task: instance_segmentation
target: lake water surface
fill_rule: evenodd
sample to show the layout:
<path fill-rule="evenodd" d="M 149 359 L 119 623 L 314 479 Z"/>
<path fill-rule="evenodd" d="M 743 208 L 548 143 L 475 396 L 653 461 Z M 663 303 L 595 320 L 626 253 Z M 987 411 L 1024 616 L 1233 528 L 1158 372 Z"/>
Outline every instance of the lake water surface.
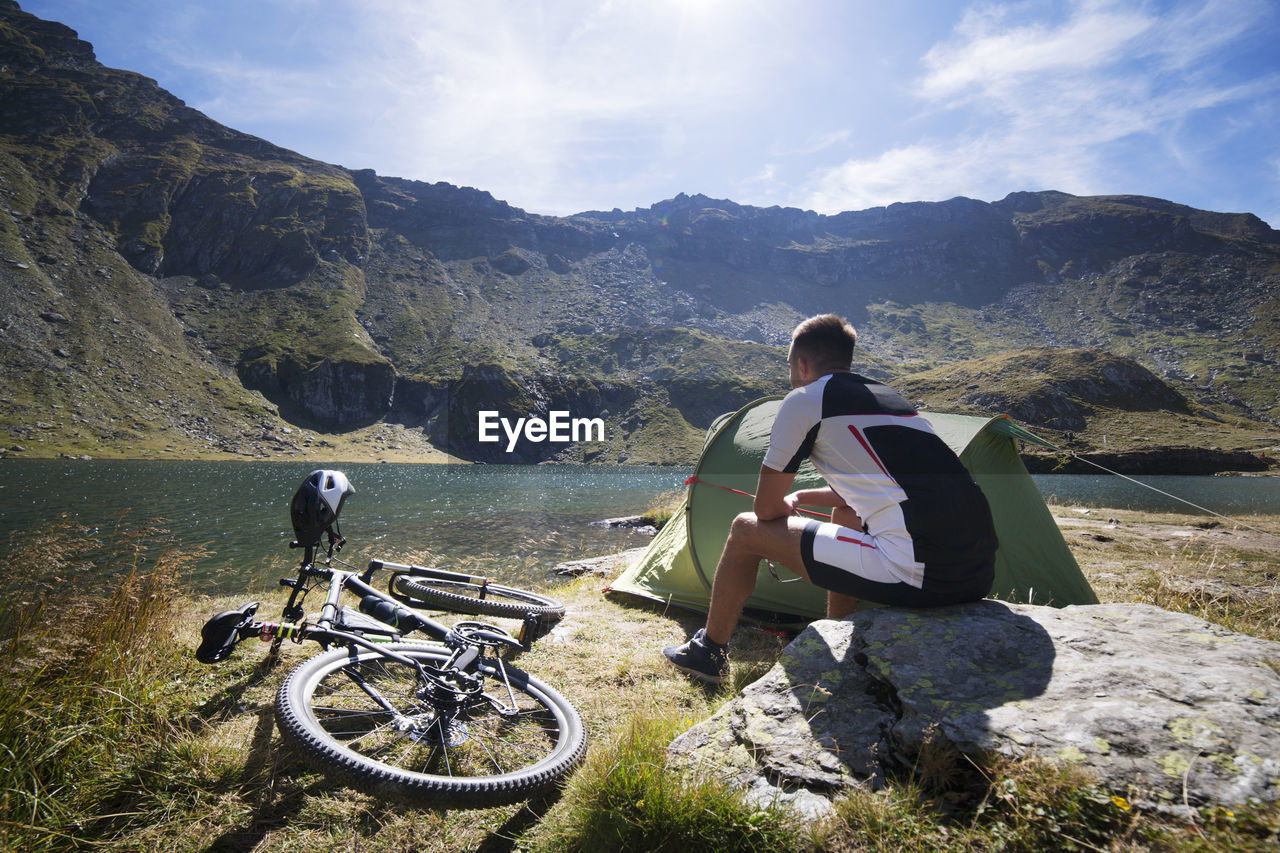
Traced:
<path fill-rule="evenodd" d="M 648 543 L 647 536 L 590 525 L 590 521 L 642 512 L 656 496 L 682 486 L 688 469 L 608 466 L 485 466 L 388 464 L 346 464 L 342 466 L 357 492 L 346 502 L 339 525 L 349 543 L 342 555 L 358 563 L 372 558 L 460 565 L 510 581 L 537 575 L 559 562 L 606 554 Z M 128 525 L 159 517 L 179 543 L 205 543 L 212 552 L 185 581 L 200 592 L 270 585 L 293 568 L 300 554 L 286 547 L 293 535 L 288 510 L 290 498 L 315 463 L 28 460 L 0 461 L 0 548 L 9 542 L 11 535 L 66 512 L 83 525 L 108 531 L 122 519 Z"/>
<path fill-rule="evenodd" d="M 563 561 L 607 554 L 648 543 L 643 535 L 591 526 L 592 521 L 642 512 L 658 494 L 680 488 L 692 469 L 619 466 L 487 466 L 380 464 L 343 464 L 357 492 L 344 507 L 341 526 L 349 544 L 343 554 L 358 564 L 374 556 L 396 561 L 465 566 L 508 582 L 545 578 L 547 568 Z M 108 532 L 116 523 L 134 524 L 162 517 L 178 544 L 205 544 L 213 552 L 183 581 L 198 591 L 219 592 L 271 586 L 294 566 L 299 552 L 290 551 L 289 499 L 315 463 L 38 460 L 0 460 L 0 549 L 7 548 L 11 536 L 65 513 L 84 525 Z M 1141 481 L 1225 515 L 1280 512 L 1280 477 L 1141 477 Z M 1036 475 L 1041 492 L 1060 504 L 1199 514 L 1196 510 L 1116 476 Z"/>

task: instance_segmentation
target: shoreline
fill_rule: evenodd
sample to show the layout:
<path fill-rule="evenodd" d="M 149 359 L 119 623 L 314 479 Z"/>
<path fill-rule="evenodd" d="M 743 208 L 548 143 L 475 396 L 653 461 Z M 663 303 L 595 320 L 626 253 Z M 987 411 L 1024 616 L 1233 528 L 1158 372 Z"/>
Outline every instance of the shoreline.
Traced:
<path fill-rule="evenodd" d="M 1189 447 L 1156 447 L 1143 450 L 1065 453 L 1020 453 L 1020 457 L 1030 474 L 1092 475 L 1105 473 L 1146 476 L 1207 476 L 1230 475 L 1280 476 L 1280 461 L 1263 453 L 1217 450 Z M 127 462 L 312 462 L 323 465 L 346 464 L 470 465 L 496 464 L 464 460 L 436 450 L 426 451 L 396 448 L 381 452 L 362 452 L 349 448 L 313 453 L 296 450 L 251 454 L 222 451 L 206 452 L 185 452 L 178 450 L 147 452 L 102 450 L 86 453 L 61 452 L 41 453 L 26 447 L 0 448 L 0 463 L 10 460 L 116 461 Z M 653 463 L 609 463 L 549 460 L 537 463 L 509 463 L 529 467 L 550 466 L 634 465 L 638 467 L 667 468 L 692 467 L 696 462 L 666 465 Z"/>
<path fill-rule="evenodd" d="M 1130 475 L 1159 475 L 1210 476 L 1229 473 L 1250 474 L 1280 474 L 1276 459 L 1263 452 L 1212 449 L 1187 446 L 1158 446 L 1139 450 L 1117 451 L 1090 451 L 1051 453 L 1021 453 L 1020 457 L 1030 474 L 1094 474 L 1102 472 Z"/>

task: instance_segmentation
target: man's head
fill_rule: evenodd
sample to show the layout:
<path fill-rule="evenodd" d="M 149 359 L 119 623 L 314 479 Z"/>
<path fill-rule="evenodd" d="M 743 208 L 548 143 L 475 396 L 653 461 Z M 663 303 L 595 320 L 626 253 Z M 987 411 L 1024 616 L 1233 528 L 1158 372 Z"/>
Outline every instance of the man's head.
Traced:
<path fill-rule="evenodd" d="M 792 335 L 792 341 L 788 357 L 791 373 L 791 383 L 793 387 L 800 387 L 832 372 L 845 371 L 850 369 L 857 336 L 853 327 L 843 318 L 834 314 L 825 314 L 809 318 L 798 325 Z"/>

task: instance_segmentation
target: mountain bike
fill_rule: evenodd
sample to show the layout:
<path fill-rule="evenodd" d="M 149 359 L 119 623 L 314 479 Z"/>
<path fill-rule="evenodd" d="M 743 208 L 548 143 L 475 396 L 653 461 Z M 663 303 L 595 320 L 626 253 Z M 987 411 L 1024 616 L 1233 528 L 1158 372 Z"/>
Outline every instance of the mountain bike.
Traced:
<path fill-rule="evenodd" d="M 395 589 L 418 593 L 443 583 L 456 591 L 485 587 L 485 601 L 497 585 L 442 570 L 372 560 L 362 572 L 337 557 L 346 540 L 330 528 L 326 556 L 317 562 L 315 545 L 290 544 L 306 549 L 296 576 L 279 582 L 292 590 L 278 623 L 256 620 L 259 601 L 217 614 L 205 623 L 196 659 L 209 665 L 228 658 L 241 640 L 256 636 L 278 648 L 282 642 L 315 641 L 325 650 L 291 670 L 276 695 L 275 714 L 282 733 L 312 766 L 344 785 L 378 796 L 419 805 L 493 805 L 526 799 L 553 787 L 583 759 L 587 743 L 580 715 L 557 691 L 509 663 L 502 655 L 527 649 L 563 611 L 563 606 L 544 596 L 500 586 L 504 605 L 527 604 L 519 636 L 485 622 L 461 621 L 449 627 L 403 605 L 417 600 Z M 325 589 L 325 601 L 314 620 L 306 620 L 303 603 L 309 591 Z M 375 573 L 391 571 L 386 594 L 372 586 Z M 341 603 L 345 594 L 358 600 L 358 609 Z M 405 641 L 414 632 L 435 641 Z"/>

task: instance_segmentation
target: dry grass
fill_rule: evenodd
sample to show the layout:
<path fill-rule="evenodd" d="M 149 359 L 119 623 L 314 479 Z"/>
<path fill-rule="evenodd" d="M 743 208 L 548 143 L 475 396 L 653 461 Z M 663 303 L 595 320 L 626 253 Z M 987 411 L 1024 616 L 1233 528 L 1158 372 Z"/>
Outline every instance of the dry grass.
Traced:
<path fill-rule="evenodd" d="M 1055 507 L 1054 515 L 1086 576 L 1103 602 L 1140 602 L 1191 614 L 1243 633 L 1280 641 L 1280 516 L 1250 516 L 1239 519 L 1247 526 L 1179 514 L 1156 515 L 1125 511 Z"/>
<path fill-rule="evenodd" d="M 317 649 L 284 645 L 278 663 L 267 663 L 265 646 L 245 642 L 229 662 L 205 669 L 190 661 L 186 653 L 198 643 L 199 627 L 209 614 L 243 603 L 239 597 L 201 598 L 172 627 L 172 640 L 183 652 L 181 681 L 198 724 L 183 736 L 182 759 L 164 767 L 172 783 L 145 793 L 147 821 L 123 821 L 92 841 L 108 849 L 209 850 L 305 850 L 345 848 L 371 851 L 504 849 L 518 836 L 531 833 L 561 805 L 545 802 L 488 809 L 430 811 L 383 804 L 362 794 L 337 787 L 307 769 L 280 741 L 273 717 L 274 694 L 287 671 Z M 715 691 L 693 686 L 666 664 L 659 651 L 664 644 L 683 641 L 700 620 L 693 614 L 625 607 L 599 594 L 600 579 L 586 578 L 554 591 L 570 605 L 568 617 L 532 650 L 521 655 L 516 663 L 556 687 L 582 712 L 592 751 L 604 749 L 636 721 L 662 718 L 686 727 L 710 714 L 736 687 Z M 776 658 L 784 640 L 758 629 L 744 628 L 738 636 L 734 685 L 753 679 Z M 265 599 L 259 615 L 275 614 L 284 601 Z"/>
<path fill-rule="evenodd" d="M 0 746 L 6 759 L 0 813 L 0 847 L 27 850 L 62 849 L 71 839 L 96 833 L 124 819 L 131 809 L 131 790 L 150 784 L 148 769 L 182 739 L 187 716 L 173 682 L 176 649 L 168 629 L 174 616 L 178 576 L 200 556 L 167 548 L 160 528 L 150 524 L 121 529 L 103 542 L 65 521 L 33 533 L 14 544 L 0 571 L 12 584 L 0 605 L 0 682 L 6 700 L 0 710 Z"/>
<path fill-rule="evenodd" d="M 878 794 L 850 794 L 831 823 L 809 826 L 742 804 L 737 795 L 714 784 L 674 779 L 659 765 L 665 744 L 772 666 L 786 638 L 745 626 L 735 638 L 734 684 L 717 691 L 692 684 L 668 666 L 658 650 L 687 637 L 702 621 L 699 615 L 619 603 L 599 593 L 606 579 L 587 577 L 554 591 L 570 606 L 567 618 L 518 663 L 559 689 L 581 710 L 592 746 L 588 761 L 561 798 L 491 809 L 456 810 L 404 809 L 337 786 L 307 769 L 279 738 L 272 715 L 275 692 L 287 671 L 316 649 L 286 645 L 274 664 L 260 644 L 246 642 L 226 664 L 202 668 L 189 657 L 207 615 L 243 602 L 237 597 L 189 601 L 171 594 L 184 557 L 164 551 L 152 531 L 116 543 L 116 561 L 138 566 L 104 585 L 91 538 L 67 528 L 10 554 L 10 566 L 57 558 L 62 597 L 26 596 L 0 615 L 6 634 L 7 749 L 19 743 L 52 761 L 8 778 L 1 847 L 32 850 L 313 851 L 660 849 L 878 850 L 1031 850 L 1080 840 L 1079 850 L 1266 849 L 1280 825 L 1274 810 L 1256 814 L 1206 813 L 1193 830 L 1135 814 L 1078 779 L 1033 762 L 972 764 L 940 748 L 922 750 L 916 773 Z M 1275 636 L 1280 541 L 1239 529 L 1198 527 L 1194 518 L 1058 508 L 1054 510 L 1086 573 L 1104 601 L 1145 601 L 1190 612 L 1262 636 Z M 285 596 L 265 595 L 260 615 L 277 614 Z M 112 649 L 110 654 L 88 657 L 89 648 Z M 66 597 L 67 588 L 83 590 L 87 597 Z"/>

